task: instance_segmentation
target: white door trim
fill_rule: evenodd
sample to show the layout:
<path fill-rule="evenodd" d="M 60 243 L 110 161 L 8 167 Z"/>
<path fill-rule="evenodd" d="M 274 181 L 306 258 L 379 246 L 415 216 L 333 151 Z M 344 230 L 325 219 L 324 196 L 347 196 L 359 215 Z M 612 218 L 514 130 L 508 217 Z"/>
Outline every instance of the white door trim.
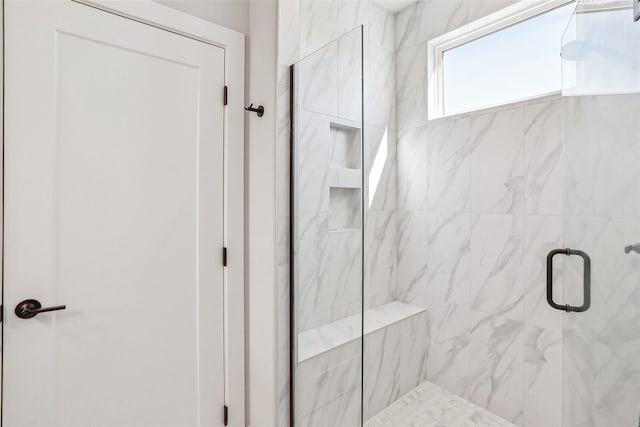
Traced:
<path fill-rule="evenodd" d="M 225 52 L 225 82 L 229 94 L 224 120 L 224 216 L 225 220 L 224 241 L 228 251 L 228 264 L 224 275 L 225 297 L 225 402 L 229 408 L 229 426 L 245 427 L 245 368 L 244 345 L 245 338 L 244 315 L 244 122 L 244 80 L 245 36 L 240 33 L 181 12 L 148 0 L 123 1 L 103 0 L 73 0 L 96 8 L 223 48 Z M 0 107 L 0 124 L 3 130 L 0 134 L 0 147 L 4 142 L 4 80 L 2 63 L 0 62 L 0 77 L 2 84 L 3 101 Z M 4 46 L 4 21 L 3 8 L 0 8 L 0 43 Z M 0 188 L 0 205 L 3 199 L 1 194 L 4 183 L 4 171 Z M 4 52 L 0 61 L 4 60 Z"/>

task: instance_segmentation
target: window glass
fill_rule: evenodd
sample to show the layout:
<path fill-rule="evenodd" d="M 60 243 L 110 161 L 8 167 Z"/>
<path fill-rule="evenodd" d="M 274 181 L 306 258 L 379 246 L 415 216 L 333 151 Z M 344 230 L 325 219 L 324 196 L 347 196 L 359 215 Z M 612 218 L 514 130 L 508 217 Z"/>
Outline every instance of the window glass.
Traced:
<path fill-rule="evenodd" d="M 510 102 L 561 90 L 561 39 L 575 6 L 574 2 L 560 7 L 451 49 L 444 51 L 442 60 L 444 107 L 444 114 L 452 114 Z"/>

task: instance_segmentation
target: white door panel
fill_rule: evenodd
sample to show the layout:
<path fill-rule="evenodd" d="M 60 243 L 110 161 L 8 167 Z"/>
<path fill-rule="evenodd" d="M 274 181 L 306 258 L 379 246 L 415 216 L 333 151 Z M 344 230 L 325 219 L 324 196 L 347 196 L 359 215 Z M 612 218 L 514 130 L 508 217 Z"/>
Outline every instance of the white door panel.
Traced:
<path fill-rule="evenodd" d="M 5 303 L 7 314 L 5 321 L 3 421 L 4 427 L 160 427 L 221 426 L 224 397 L 223 336 L 223 273 L 220 261 L 223 235 L 223 122 L 224 50 L 77 3 L 64 1 L 34 2 L 8 1 L 5 7 L 6 82 L 5 87 Z M 67 304 L 65 311 L 41 314 L 31 319 L 19 319 L 12 311 L 20 300 L 36 298 L 45 306 Z"/>

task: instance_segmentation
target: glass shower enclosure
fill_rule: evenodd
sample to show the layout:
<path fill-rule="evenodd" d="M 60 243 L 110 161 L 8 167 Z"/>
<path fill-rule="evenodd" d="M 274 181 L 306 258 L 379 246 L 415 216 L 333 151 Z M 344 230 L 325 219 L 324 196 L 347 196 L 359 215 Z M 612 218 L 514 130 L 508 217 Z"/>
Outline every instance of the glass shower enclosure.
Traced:
<path fill-rule="evenodd" d="M 513 174 L 545 209 L 530 208 L 529 198 L 521 211 L 475 211 L 464 203 L 459 212 L 380 210 L 375 188 L 395 185 L 389 176 L 405 172 L 395 168 L 395 130 L 371 127 L 367 124 L 365 34 L 360 26 L 291 66 L 291 422 L 293 426 L 360 427 L 419 386 L 432 382 L 463 399 L 501 416 L 507 424 L 529 427 L 636 427 L 640 418 L 640 125 L 640 23 L 634 23 L 631 0 L 579 0 L 562 37 L 562 92 L 543 99 L 429 122 L 409 136 L 424 143 L 424 153 L 417 150 L 411 172 L 425 178 L 439 172 L 450 173 L 494 165 L 512 171 L 499 150 L 475 158 L 476 142 L 484 143 L 482 149 L 512 150 L 523 171 Z M 410 282 L 405 292 L 388 291 L 391 275 L 403 275 L 403 260 L 424 257 L 427 271 L 420 271 L 420 282 Z M 468 197 L 468 174 L 455 182 L 463 197 Z M 485 132 L 474 142 L 474 125 Z M 422 402 L 437 412 L 436 401 Z M 456 293 L 444 288 L 453 282 Z"/>
<path fill-rule="evenodd" d="M 591 256 L 591 305 L 586 312 L 562 314 L 563 328 L 563 426 L 638 426 L 640 410 L 640 256 L 635 245 L 640 241 L 640 127 L 640 23 L 634 22 L 631 2 L 610 0 L 594 1 L 580 0 L 562 39 L 562 65 L 563 87 L 562 107 L 564 162 L 565 172 L 563 206 L 564 247 L 583 250 Z M 569 256 L 564 261 L 564 300 L 565 304 L 579 304 L 585 299 L 580 285 L 583 281 L 583 266 L 579 259 Z"/>
<path fill-rule="evenodd" d="M 310 426 L 359 426 L 362 420 L 363 298 L 363 167 L 364 163 L 363 78 L 363 45 L 362 26 L 318 50 L 291 67 L 292 88 L 291 183 L 291 344 L 292 424 Z"/>

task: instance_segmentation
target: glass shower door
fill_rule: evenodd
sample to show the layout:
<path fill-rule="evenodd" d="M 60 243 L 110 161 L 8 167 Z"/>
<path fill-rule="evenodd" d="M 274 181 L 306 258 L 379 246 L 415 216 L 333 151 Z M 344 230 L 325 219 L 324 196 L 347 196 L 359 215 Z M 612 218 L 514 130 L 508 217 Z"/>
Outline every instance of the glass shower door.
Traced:
<path fill-rule="evenodd" d="M 585 290 L 585 265 L 579 256 L 563 256 L 563 271 L 555 280 L 565 291 L 556 297 L 563 304 L 578 306 L 585 300 L 585 293 L 591 291 L 591 304 L 585 312 L 563 312 L 563 427 L 629 427 L 638 425 L 640 410 L 640 254 L 635 246 L 640 240 L 640 23 L 634 23 L 631 1 L 580 1 L 563 38 L 563 111 L 564 179 L 563 228 L 565 248 L 584 251 L 591 259 L 590 286 Z"/>

